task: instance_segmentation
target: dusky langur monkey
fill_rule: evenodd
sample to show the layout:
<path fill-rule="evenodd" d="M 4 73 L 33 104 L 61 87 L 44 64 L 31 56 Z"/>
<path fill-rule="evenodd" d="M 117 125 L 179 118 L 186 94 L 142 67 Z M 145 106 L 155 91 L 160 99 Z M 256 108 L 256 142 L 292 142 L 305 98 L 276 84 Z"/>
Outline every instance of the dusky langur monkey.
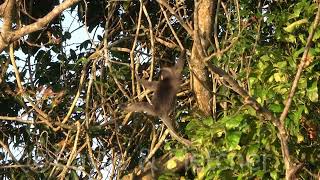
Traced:
<path fill-rule="evenodd" d="M 170 67 L 165 67 L 161 69 L 161 77 L 159 81 L 154 81 L 140 80 L 144 87 L 154 92 L 151 101 L 152 105 L 147 102 L 137 102 L 129 105 L 124 109 L 129 112 L 145 112 L 150 115 L 159 117 L 169 130 L 171 136 L 181 143 L 186 144 L 184 145 L 190 146 L 192 141 L 185 139 L 178 135 L 178 134 L 175 130 L 173 123 L 169 115 L 173 112 L 174 107 L 177 93 L 179 89 L 181 75 L 186 57 L 185 49 L 183 49 L 179 58 L 177 62 L 174 66 Z"/>

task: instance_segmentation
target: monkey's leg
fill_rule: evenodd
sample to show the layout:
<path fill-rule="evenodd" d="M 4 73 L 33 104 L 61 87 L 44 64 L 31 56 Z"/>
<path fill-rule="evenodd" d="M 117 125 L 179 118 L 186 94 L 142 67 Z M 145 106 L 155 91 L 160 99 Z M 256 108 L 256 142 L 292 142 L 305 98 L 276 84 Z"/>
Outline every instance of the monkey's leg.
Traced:
<path fill-rule="evenodd" d="M 169 116 L 165 116 L 160 118 L 164 124 L 165 124 L 168 129 L 171 136 L 179 142 L 187 146 L 191 146 L 191 141 L 184 138 L 179 135 L 175 130 L 171 122 L 172 122 Z"/>
<path fill-rule="evenodd" d="M 135 102 L 137 103 L 129 104 L 125 109 L 125 111 L 130 112 L 145 112 L 150 115 L 155 116 L 157 116 L 156 111 L 155 113 L 154 107 L 147 102 Z"/>

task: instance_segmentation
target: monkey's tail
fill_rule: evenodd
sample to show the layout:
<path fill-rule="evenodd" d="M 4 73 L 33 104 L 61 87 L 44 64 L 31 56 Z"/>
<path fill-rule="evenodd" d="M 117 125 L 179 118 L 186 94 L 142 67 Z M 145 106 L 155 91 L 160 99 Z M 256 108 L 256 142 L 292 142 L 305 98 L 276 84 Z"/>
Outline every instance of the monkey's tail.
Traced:
<path fill-rule="evenodd" d="M 175 130 L 171 122 L 172 122 L 172 121 L 169 116 L 165 116 L 160 118 L 164 124 L 165 124 L 168 129 L 171 136 L 179 142 L 187 146 L 191 146 L 191 141 L 184 138 L 180 136 L 179 135 Z"/>

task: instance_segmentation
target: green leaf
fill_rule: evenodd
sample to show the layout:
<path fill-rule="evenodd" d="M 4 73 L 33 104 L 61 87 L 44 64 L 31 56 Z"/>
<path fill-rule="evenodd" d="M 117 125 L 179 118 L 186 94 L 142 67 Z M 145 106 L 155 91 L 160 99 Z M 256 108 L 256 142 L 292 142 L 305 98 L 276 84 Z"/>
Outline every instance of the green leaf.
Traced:
<path fill-rule="evenodd" d="M 296 21 L 290 24 L 286 27 L 284 29 L 285 31 L 290 33 L 294 31 L 293 30 L 304 24 L 308 22 L 308 20 L 306 19 L 302 19 L 297 21 Z"/>
<path fill-rule="evenodd" d="M 259 61 L 258 66 L 261 66 L 259 68 L 262 68 L 263 66 L 265 66 L 263 62 L 270 61 L 270 57 L 268 55 L 264 55 L 261 57 L 261 59 L 263 62 Z M 261 62 L 261 63 L 260 62 Z"/>
<path fill-rule="evenodd" d="M 186 154 L 185 149 L 177 149 L 174 153 L 176 157 L 180 160 L 182 160 L 185 156 Z"/>
<path fill-rule="evenodd" d="M 288 92 L 289 87 L 285 84 L 281 84 L 276 86 L 273 88 L 274 91 L 278 93 L 283 95 Z"/>
<path fill-rule="evenodd" d="M 315 41 L 319 39 L 320 37 L 320 29 L 318 28 L 315 33 L 313 37 L 312 41 Z"/>
<path fill-rule="evenodd" d="M 310 101 L 314 102 L 318 102 L 318 97 L 319 99 L 318 94 L 317 81 L 314 81 L 311 86 L 312 87 L 307 88 L 307 95 L 310 100 Z"/>
<path fill-rule="evenodd" d="M 273 171 L 269 173 L 271 174 L 269 175 L 273 178 L 272 179 L 276 180 L 280 178 L 279 177 L 277 171 Z"/>
<path fill-rule="evenodd" d="M 176 168 L 177 166 L 177 164 L 175 160 L 171 159 L 167 162 L 166 166 L 169 170 L 172 169 Z"/>
<path fill-rule="evenodd" d="M 294 10 L 292 14 L 290 14 L 288 18 L 289 20 L 295 18 L 299 17 L 302 9 L 302 6 L 296 5 L 294 8 Z"/>
<path fill-rule="evenodd" d="M 164 148 L 166 151 L 170 151 L 171 149 L 170 143 L 166 143 L 164 146 Z"/>
<path fill-rule="evenodd" d="M 278 72 L 273 75 L 276 82 L 287 82 L 288 79 L 286 74 L 281 72 Z"/>
<path fill-rule="evenodd" d="M 232 151 L 227 154 L 227 159 L 231 166 L 234 166 L 235 162 L 234 160 L 237 155 L 238 154 L 234 151 Z"/>
<path fill-rule="evenodd" d="M 213 125 L 214 121 L 211 117 L 209 118 L 205 118 L 203 121 L 204 124 L 209 126 Z"/>
<path fill-rule="evenodd" d="M 79 178 L 76 171 L 75 170 L 71 170 L 70 177 L 71 180 L 78 180 Z"/>
<path fill-rule="evenodd" d="M 224 122 L 227 129 L 231 129 L 239 126 L 243 119 L 244 119 L 242 114 L 238 114 L 238 115 L 231 117 L 227 116 L 229 117 L 224 117 L 221 121 L 223 124 Z"/>
<path fill-rule="evenodd" d="M 302 44 L 306 44 L 306 36 L 304 34 L 300 34 L 299 33 L 298 38 L 301 42 Z"/>
<path fill-rule="evenodd" d="M 229 150 L 238 150 L 242 148 L 238 145 L 242 134 L 242 132 L 236 131 L 228 131 L 226 135 L 227 145 Z"/>
<path fill-rule="evenodd" d="M 286 61 L 281 61 L 277 63 L 273 66 L 280 68 L 278 69 L 283 69 L 287 68 L 288 64 L 288 62 Z"/>
<path fill-rule="evenodd" d="M 304 142 L 305 139 L 303 135 L 300 134 L 302 133 L 299 133 L 296 135 L 297 139 L 297 143 L 301 143 Z"/>
<path fill-rule="evenodd" d="M 251 144 L 248 149 L 247 152 L 247 156 L 256 156 L 259 150 L 259 145 L 257 144 Z"/>
<path fill-rule="evenodd" d="M 273 112 L 278 113 L 282 112 L 283 108 L 284 108 L 283 104 L 271 104 L 269 107 L 269 109 Z"/>
<path fill-rule="evenodd" d="M 81 63 L 86 64 L 88 61 L 88 59 L 84 57 L 80 57 L 82 58 L 78 59 L 76 63 L 77 65 Z"/>
<path fill-rule="evenodd" d="M 259 170 L 254 174 L 258 177 L 260 177 L 256 179 L 262 179 L 263 177 L 266 173 L 266 171 L 260 170 Z"/>
<path fill-rule="evenodd" d="M 307 79 L 305 77 L 301 77 L 298 83 L 298 89 L 300 89 L 305 90 L 307 87 Z"/>
<path fill-rule="evenodd" d="M 299 105 L 297 110 L 293 112 L 292 118 L 291 116 L 290 118 L 294 120 L 292 121 L 296 124 L 294 124 L 295 126 L 299 125 L 301 117 L 302 117 L 302 113 L 304 112 L 306 108 L 304 104 L 303 105 Z"/>
<path fill-rule="evenodd" d="M 303 48 L 301 48 L 293 52 L 293 58 L 295 59 L 299 58 L 299 56 L 303 53 L 305 49 Z"/>
<path fill-rule="evenodd" d="M 296 43 L 297 39 L 295 38 L 297 37 L 291 34 L 290 34 L 285 38 L 287 42 L 294 43 Z"/>

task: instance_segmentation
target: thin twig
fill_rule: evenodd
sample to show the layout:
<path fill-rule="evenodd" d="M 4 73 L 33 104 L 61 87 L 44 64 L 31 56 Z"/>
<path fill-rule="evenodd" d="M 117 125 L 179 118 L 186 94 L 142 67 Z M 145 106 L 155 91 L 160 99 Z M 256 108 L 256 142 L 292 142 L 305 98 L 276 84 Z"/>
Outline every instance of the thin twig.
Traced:
<path fill-rule="evenodd" d="M 20 165 L 20 164 L 11 151 L 7 145 L 0 139 L 0 144 L 4 150 L 6 150 L 11 158 L 16 164 Z M 26 173 L 28 172 L 23 168 L 25 167 L 19 167 Z"/>
<path fill-rule="evenodd" d="M 218 35 L 218 18 L 220 6 L 221 0 L 218 0 L 216 5 L 216 9 L 214 21 L 214 41 L 217 52 L 218 52 L 219 54 L 220 50 Z"/>
<path fill-rule="evenodd" d="M 85 102 L 86 100 L 85 107 L 85 120 L 86 128 L 90 127 L 89 126 L 90 112 L 89 108 L 92 103 L 90 103 L 90 99 L 91 95 L 93 82 L 94 78 L 96 75 L 96 63 L 97 59 L 96 58 L 93 62 L 91 70 L 91 73 L 89 79 L 90 77 L 88 84 L 86 95 L 85 98 L 86 96 Z"/>
<path fill-rule="evenodd" d="M 96 161 L 91 147 L 90 138 L 87 132 L 86 135 L 86 143 L 89 156 L 90 159 L 92 164 L 94 165 L 94 167 L 96 170 L 98 174 L 97 180 L 98 179 L 102 179 L 102 177 L 103 177 L 101 172 L 98 166 Z"/>
<path fill-rule="evenodd" d="M 56 162 L 59 162 L 61 157 L 62 156 L 67 144 L 68 143 L 63 143 L 63 144 L 58 154 L 58 158 L 57 156 Z M 68 142 L 69 140 L 69 138 L 71 131 L 69 130 L 64 140 L 64 142 Z M 51 171 L 49 175 L 49 177 L 52 177 L 53 173 L 54 174 L 56 167 L 57 166 L 54 166 Z"/>
<path fill-rule="evenodd" d="M 141 20 L 143 9 L 143 4 L 142 0 L 140 0 L 140 7 L 138 20 L 135 36 L 133 44 L 130 52 L 131 68 L 132 87 L 132 95 L 134 95 L 136 94 L 135 81 L 135 68 L 134 63 L 135 65 L 134 58 L 134 51 L 136 47 L 137 42 L 139 34 L 139 32 L 141 24 Z"/>
<path fill-rule="evenodd" d="M 83 66 L 82 73 L 81 75 L 78 89 L 73 101 L 66 116 L 64 118 L 62 122 L 62 123 L 66 123 L 73 112 L 74 109 L 78 100 L 78 99 L 80 96 L 82 89 L 83 85 L 86 75 L 86 69 L 87 65 L 85 63 Z"/>
<path fill-rule="evenodd" d="M 16 80 L 18 85 L 19 91 L 19 93 L 22 93 L 23 91 L 23 87 L 21 81 L 20 76 L 16 63 L 14 56 L 14 49 L 13 44 L 10 44 L 9 50 L 9 54 L 11 62 L 12 65 L 15 73 Z"/>
<path fill-rule="evenodd" d="M 144 159 L 144 163 L 147 163 L 154 155 L 159 148 L 160 148 L 167 136 L 170 132 L 170 130 L 168 129 L 166 129 L 162 136 L 160 138 L 158 142 L 155 146 L 149 153 L 145 160 Z"/>
<path fill-rule="evenodd" d="M 170 6 L 166 1 L 162 0 L 157 0 L 157 2 L 167 8 L 171 14 L 173 14 L 181 24 L 182 26 L 188 33 L 192 38 L 193 35 L 193 30 L 184 22 L 182 18 L 175 13 L 174 9 L 170 7 Z"/>
<path fill-rule="evenodd" d="M 154 36 L 153 27 L 152 23 L 146 8 L 144 4 L 143 5 L 143 11 L 147 19 L 149 26 L 150 39 L 151 47 L 151 58 L 150 73 L 149 80 L 152 80 L 153 78 L 154 69 L 155 59 L 155 43 L 154 45 L 155 40 Z"/>
<path fill-rule="evenodd" d="M 78 121 L 75 123 L 77 127 L 77 131 L 74 142 L 73 147 L 68 160 L 66 166 L 64 166 L 63 171 L 60 173 L 59 177 L 61 180 L 64 179 L 67 172 L 72 162 L 76 156 L 77 154 L 77 148 L 79 139 L 80 129 L 80 122 Z"/>
<path fill-rule="evenodd" d="M 34 124 L 34 121 L 32 120 L 24 120 L 20 117 L 14 117 L 4 116 L 0 116 L 0 120 L 11 121 L 16 121 L 21 123 L 30 124 Z"/>
<path fill-rule="evenodd" d="M 90 177 L 90 174 L 87 172 L 81 167 L 70 166 L 58 163 L 54 163 L 50 162 L 48 163 L 53 166 L 62 168 L 71 169 L 77 171 L 81 171 L 79 172 L 84 173 L 85 176 Z M 54 179 L 57 177 L 53 178 Z"/>
<path fill-rule="evenodd" d="M 168 17 L 166 13 L 166 10 L 165 12 L 163 8 L 160 4 L 160 7 L 164 15 L 167 22 L 167 24 L 169 27 L 171 31 L 178 43 L 181 49 L 183 50 L 184 48 L 175 31 L 171 25 L 171 22 L 170 22 Z"/>

